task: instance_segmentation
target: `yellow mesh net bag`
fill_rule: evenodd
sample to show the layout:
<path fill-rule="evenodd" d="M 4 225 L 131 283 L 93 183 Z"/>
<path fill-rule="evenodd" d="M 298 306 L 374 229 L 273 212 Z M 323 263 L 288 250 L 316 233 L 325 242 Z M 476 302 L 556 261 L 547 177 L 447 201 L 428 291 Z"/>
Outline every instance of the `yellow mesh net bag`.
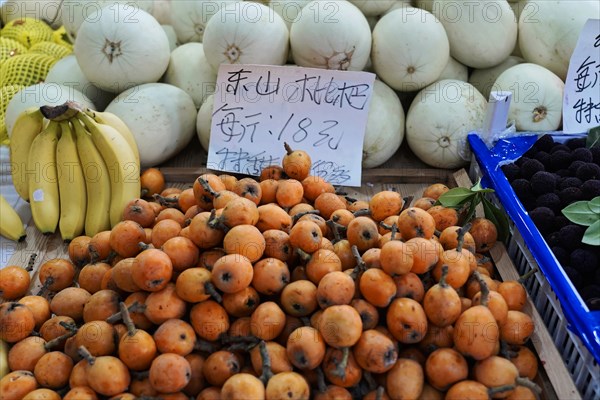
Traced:
<path fill-rule="evenodd" d="M 9 22 L 4 26 L 0 32 L 1 36 L 15 40 L 19 42 L 28 48 L 37 43 L 45 41 L 52 41 L 53 30 L 48 24 L 43 21 L 33 18 L 26 18 L 15 19 Z"/>
<path fill-rule="evenodd" d="M 52 41 L 57 44 L 64 46 L 68 48 L 72 51 L 73 49 L 73 45 L 70 41 L 65 26 L 60 27 L 52 33 Z"/>
<path fill-rule="evenodd" d="M 15 40 L 3 37 L 0 37 L 0 63 L 14 56 L 27 53 L 28 49 L 20 43 Z"/>
<path fill-rule="evenodd" d="M 58 61 L 55 57 L 43 54 L 25 54 L 12 57 L 2 63 L 0 67 L 0 81 L 5 85 L 20 85 L 29 86 L 44 81 L 49 69 Z"/>
<path fill-rule="evenodd" d="M 72 52 L 71 49 L 53 42 L 41 42 L 34 45 L 29 49 L 28 53 L 33 54 L 43 54 L 51 56 L 57 59 L 60 59 L 68 55 Z"/>
<path fill-rule="evenodd" d="M 0 145 L 5 146 L 9 144 L 9 139 L 6 127 L 5 120 L 6 111 L 8 104 L 14 96 L 16 94 L 21 90 L 25 88 L 25 86 L 19 85 L 8 85 L 0 88 Z"/>

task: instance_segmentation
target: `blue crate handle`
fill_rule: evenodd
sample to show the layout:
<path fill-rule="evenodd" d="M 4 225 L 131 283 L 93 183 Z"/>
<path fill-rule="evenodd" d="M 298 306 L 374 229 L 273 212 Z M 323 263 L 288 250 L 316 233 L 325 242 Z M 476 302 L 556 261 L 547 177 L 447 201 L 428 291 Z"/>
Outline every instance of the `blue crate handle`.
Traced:
<path fill-rule="evenodd" d="M 500 167 L 504 163 L 517 159 L 534 145 L 538 138 L 537 135 L 516 136 L 499 140 L 490 150 L 478 134 L 473 132 L 468 135 L 469 144 L 482 172 L 482 186 L 492 188 L 511 219 L 524 239 L 539 267 L 557 296 L 560 302 L 570 329 L 577 334 L 596 360 L 600 364 L 600 311 L 588 311 L 587 307 L 561 266 L 547 245 L 544 239 L 529 217 L 527 212 L 517 197 Z M 581 137 L 586 135 L 573 134 L 575 135 L 553 134 L 554 141 L 563 141 L 569 138 Z"/>

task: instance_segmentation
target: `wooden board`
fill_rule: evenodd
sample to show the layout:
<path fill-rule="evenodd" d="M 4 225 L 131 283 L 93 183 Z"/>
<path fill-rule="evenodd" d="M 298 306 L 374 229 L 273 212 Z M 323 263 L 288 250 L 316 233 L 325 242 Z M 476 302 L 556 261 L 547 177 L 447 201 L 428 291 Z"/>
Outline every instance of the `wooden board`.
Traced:
<path fill-rule="evenodd" d="M 531 340 L 541 362 L 537 382 L 543 389 L 542 399 L 563 399 L 576 400 L 581 398 L 541 318 L 529 298 L 525 310 L 532 318 L 535 324 L 535 333 Z M 434 179 L 434 174 L 428 176 L 434 180 L 417 183 L 411 178 L 399 175 L 385 175 L 385 171 L 381 176 L 391 179 L 396 178 L 395 183 L 390 183 L 385 179 L 380 180 L 374 178 L 372 182 L 366 181 L 361 188 L 350 188 L 346 191 L 349 196 L 366 201 L 374 194 L 383 190 L 396 190 L 404 196 L 412 196 L 416 199 L 420 197 L 424 189 L 430 184 L 436 182 L 443 182 L 453 187 L 457 186 L 470 187 L 472 183 L 465 169 L 454 172 L 445 170 L 438 170 L 439 180 Z M 67 245 L 63 243 L 59 234 L 45 236 L 38 232 L 31 221 L 28 221 L 26 242 L 16 244 L 16 251 L 10 259 L 8 265 L 16 265 L 27 266 L 33 254 L 37 256 L 30 272 L 32 278 L 31 293 L 37 293 L 41 286 L 38 279 L 39 266 L 49 259 L 60 257 L 68 257 Z M 491 255 L 503 280 L 518 278 L 518 274 L 503 245 L 499 244 L 493 248 Z M 198 175 L 198 168 L 192 174 L 187 166 L 188 170 L 180 175 L 172 174 L 171 177 L 190 177 L 191 179 L 168 184 L 170 186 L 182 188 L 190 187 L 191 183 Z M 164 168 L 182 168 L 182 167 L 168 167 Z"/>

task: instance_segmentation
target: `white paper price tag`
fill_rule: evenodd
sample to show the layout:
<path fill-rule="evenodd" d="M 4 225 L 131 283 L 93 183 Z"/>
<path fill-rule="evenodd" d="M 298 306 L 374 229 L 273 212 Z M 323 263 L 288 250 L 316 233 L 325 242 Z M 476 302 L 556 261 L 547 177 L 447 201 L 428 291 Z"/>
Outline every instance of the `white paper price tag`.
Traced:
<path fill-rule="evenodd" d="M 584 132 L 593 127 L 600 125 L 600 19 L 590 19 L 583 28 L 576 47 L 570 61 L 568 73 L 565 85 L 565 90 L 563 106 L 563 132 L 568 133 L 579 133 Z"/>
<path fill-rule="evenodd" d="M 335 185 L 360 186 L 363 141 L 375 76 L 373 73 L 280 66 L 244 65 L 222 64 L 219 69 L 213 109 L 207 167 L 214 170 L 258 176 L 263 168 L 270 165 L 280 165 L 285 152 L 284 143 L 288 143 L 292 149 L 306 150 L 311 157 L 313 166 L 311 174 L 320 176 Z"/>

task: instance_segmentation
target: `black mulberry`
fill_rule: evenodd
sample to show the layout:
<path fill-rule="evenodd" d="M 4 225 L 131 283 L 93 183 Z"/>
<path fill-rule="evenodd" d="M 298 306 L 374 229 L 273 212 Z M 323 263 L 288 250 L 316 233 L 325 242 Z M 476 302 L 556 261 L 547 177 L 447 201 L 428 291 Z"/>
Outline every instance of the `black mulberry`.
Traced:
<path fill-rule="evenodd" d="M 545 207 L 549 208 L 556 214 L 560 213 L 561 207 L 561 201 L 558 195 L 554 193 L 546 193 L 537 197 L 536 202 L 536 207 Z"/>
<path fill-rule="evenodd" d="M 591 163 L 586 163 L 578 168 L 575 176 L 583 181 L 600 179 L 600 168 L 597 164 Z"/>
<path fill-rule="evenodd" d="M 581 148 L 576 148 L 572 153 L 574 161 L 575 160 L 580 160 L 586 162 L 593 162 L 593 156 L 590 150 L 584 147 L 579 147 Z"/>
<path fill-rule="evenodd" d="M 550 208 L 546 207 L 537 207 L 528 213 L 530 217 L 540 232 L 545 235 L 553 231 L 553 225 L 555 214 Z"/>
<path fill-rule="evenodd" d="M 585 200 L 590 200 L 598 196 L 600 196 L 600 180 L 588 180 L 581 185 L 581 189 Z"/>
<path fill-rule="evenodd" d="M 540 161 L 534 159 L 530 159 L 521 165 L 521 176 L 526 179 L 531 179 L 532 176 L 537 172 L 541 171 L 545 171 L 545 167 L 544 166 Z"/>
<path fill-rule="evenodd" d="M 557 179 L 554 174 L 544 171 L 538 171 L 532 176 L 530 180 L 530 184 L 534 193 L 535 194 L 539 195 L 547 193 L 552 193 L 556 188 Z"/>

